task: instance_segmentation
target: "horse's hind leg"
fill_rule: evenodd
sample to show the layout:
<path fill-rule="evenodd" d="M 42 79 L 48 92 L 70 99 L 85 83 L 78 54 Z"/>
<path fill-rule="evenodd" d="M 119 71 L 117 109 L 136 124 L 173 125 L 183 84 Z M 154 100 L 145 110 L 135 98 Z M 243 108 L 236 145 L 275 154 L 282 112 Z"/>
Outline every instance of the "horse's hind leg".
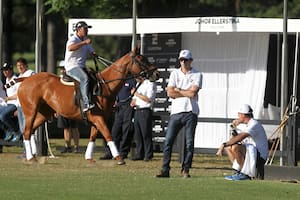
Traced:
<path fill-rule="evenodd" d="M 37 113 L 37 115 L 33 124 L 32 130 L 35 130 L 46 121 L 46 117 L 41 114 L 42 113 Z M 32 133 L 30 139 L 31 149 L 33 156 L 37 155 L 37 148 L 35 136 Z"/>
<path fill-rule="evenodd" d="M 38 112 L 39 113 L 34 112 L 34 108 L 32 111 L 26 108 L 19 114 L 23 114 L 25 115 L 23 116 L 21 116 L 21 123 L 24 123 L 24 116 L 25 116 L 25 125 L 22 125 L 20 126 L 23 127 L 25 126 L 24 131 L 24 142 L 26 157 L 27 160 L 30 160 L 36 157 L 37 151 L 37 147 L 34 135 L 32 135 L 32 132 L 43 123 L 46 119 L 46 117 L 40 113 Z"/>
<path fill-rule="evenodd" d="M 33 143 L 34 139 L 32 135 L 31 136 L 32 130 L 32 126 L 34 117 L 31 117 L 32 115 L 35 116 L 36 114 L 31 113 L 29 108 L 22 109 L 21 107 L 18 107 L 18 116 L 20 128 L 20 131 L 23 132 L 24 142 L 25 151 L 26 157 L 27 160 L 31 160 L 35 158 L 36 150 L 36 145 L 37 144 Z M 31 115 L 27 114 L 29 113 L 33 114 Z"/>

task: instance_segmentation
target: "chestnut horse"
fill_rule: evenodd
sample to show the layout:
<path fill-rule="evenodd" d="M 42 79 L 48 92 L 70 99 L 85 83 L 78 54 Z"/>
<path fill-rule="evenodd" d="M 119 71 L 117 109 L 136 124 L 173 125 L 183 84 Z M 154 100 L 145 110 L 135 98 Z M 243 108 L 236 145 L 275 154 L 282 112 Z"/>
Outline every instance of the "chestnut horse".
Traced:
<path fill-rule="evenodd" d="M 25 118 L 24 143 L 26 155 L 26 160 L 31 161 L 36 161 L 35 155 L 31 151 L 31 145 L 30 140 L 32 132 L 47 120 L 51 119 L 54 113 L 70 119 L 83 120 L 82 114 L 79 106 L 75 105 L 73 100 L 74 92 L 74 86 L 68 86 L 61 83 L 59 76 L 46 72 L 42 72 L 34 75 L 23 80 L 18 90 L 18 96 Z M 119 59 L 110 66 L 102 71 L 95 74 L 101 83 L 102 89 L 102 95 L 94 97 L 94 102 L 96 105 L 93 109 L 86 112 L 86 118 L 92 125 L 90 135 L 90 140 L 86 148 L 85 159 L 91 162 L 95 162 L 93 159 L 93 151 L 95 144 L 96 136 L 98 131 L 102 134 L 110 149 L 114 158 L 118 161 L 118 164 L 126 164 L 120 155 L 113 141 L 109 130 L 106 124 L 106 120 L 112 112 L 112 108 L 117 94 L 122 87 L 126 79 L 133 78 L 145 75 L 154 80 L 157 80 L 159 74 L 158 73 L 157 68 L 148 62 L 147 58 L 139 54 L 139 48 L 135 48 L 133 51 L 128 53 Z"/>

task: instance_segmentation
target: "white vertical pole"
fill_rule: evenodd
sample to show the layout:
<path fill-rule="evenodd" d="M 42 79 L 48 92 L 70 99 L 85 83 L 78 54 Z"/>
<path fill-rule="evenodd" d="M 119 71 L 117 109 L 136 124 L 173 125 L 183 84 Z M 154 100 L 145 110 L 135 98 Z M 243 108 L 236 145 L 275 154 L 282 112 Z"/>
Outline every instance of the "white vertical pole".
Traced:
<path fill-rule="evenodd" d="M 36 72 L 40 72 L 41 70 L 41 50 L 42 32 L 42 20 L 43 6 L 42 1 L 44 0 L 37 0 L 36 3 L 36 35 L 35 52 L 35 70 Z"/>
<path fill-rule="evenodd" d="M 284 0 L 283 19 L 283 34 L 282 53 L 282 60 L 281 79 L 281 116 L 283 119 L 284 115 L 285 109 L 287 105 L 287 82 L 288 78 L 287 69 L 288 65 L 287 58 L 288 53 L 287 42 L 287 25 L 288 21 L 287 10 L 287 0 Z M 286 131 L 284 128 L 283 133 L 281 135 L 280 149 L 282 153 L 284 149 L 284 142 L 285 144 L 284 137 Z M 280 164 L 282 167 L 283 163 L 283 159 L 281 156 L 280 160 Z"/>
<path fill-rule="evenodd" d="M 36 73 L 41 72 L 41 60 L 42 38 L 42 25 L 43 5 L 43 0 L 37 0 L 36 3 L 36 35 L 35 54 L 35 71 L 38 72 Z M 35 133 L 35 137 L 37 138 L 38 145 L 37 154 L 40 155 L 44 156 L 47 155 L 48 150 L 47 148 L 47 144 L 45 139 L 44 128 L 44 124 L 42 125 L 36 129 Z"/>
<path fill-rule="evenodd" d="M 143 56 L 144 52 L 144 34 L 142 33 L 139 35 L 141 36 L 140 41 L 141 39 L 141 44 L 140 42 L 141 48 L 140 52 Z"/>
<path fill-rule="evenodd" d="M 132 7 L 133 5 L 132 16 L 132 50 L 134 49 L 137 43 L 136 27 L 136 18 L 137 14 L 136 9 L 136 0 L 133 0 L 133 3 Z"/>

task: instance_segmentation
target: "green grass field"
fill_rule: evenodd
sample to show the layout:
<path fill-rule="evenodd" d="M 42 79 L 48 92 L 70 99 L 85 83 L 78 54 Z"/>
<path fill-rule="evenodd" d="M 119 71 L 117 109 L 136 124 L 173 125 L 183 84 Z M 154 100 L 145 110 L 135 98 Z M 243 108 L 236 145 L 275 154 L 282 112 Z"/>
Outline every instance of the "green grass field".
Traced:
<path fill-rule="evenodd" d="M 92 165 L 88 164 L 84 159 L 84 153 L 76 154 L 60 154 L 55 147 L 63 144 L 63 140 L 50 140 L 53 152 L 56 158 L 47 158 L 46 164 L 37 164 L 29 165 L 24 163 L 21 157 L 22 148 L 14 147 L 4 147 L 4 153 L 0 154 L 0 200 L 16 200 L 20 199 L 25 200 L 47 199 L 64 200 L 93 200 L 97 199 L 110 200 L 128 199 L 133 200 L 160 200 L 207 199 L 211 200 L 216 199 L 241 199 L 245 200 L 250 199 L 261 199 L 265 200 L 284 199 L 299 199 L 300 195 L 300 184 L 275 181 L 227 181 L 223 179 L 224 175 L 231 174 L 230 165 L 226 157 L 222 158 L 215 157 L 214 155 L 203 155 L 199 154 L 195 155 L 190 179 L 183 179 L 180 175 L 180 166 L 176 153 L 173 157 L 171 173 L 171 178 L 167 179 L 158 179 L 153 176 L 158 173 L 161 165 L 162 154 L 156 153 L 153 161 L 149 162 L 139 161 L 133 161 L 126 159 L 126 165 L 122 166 L 117 166 L 115 160 L 103 161 L 97 160 L 96 164 Z M 103 153 L 96 150 L 94 155 L 96 159 Z M 85 140 L 81 140 L 81 145 L 83 146 L 88 142 Z M 99 144 L 103 142 L 98 141 Z"/>

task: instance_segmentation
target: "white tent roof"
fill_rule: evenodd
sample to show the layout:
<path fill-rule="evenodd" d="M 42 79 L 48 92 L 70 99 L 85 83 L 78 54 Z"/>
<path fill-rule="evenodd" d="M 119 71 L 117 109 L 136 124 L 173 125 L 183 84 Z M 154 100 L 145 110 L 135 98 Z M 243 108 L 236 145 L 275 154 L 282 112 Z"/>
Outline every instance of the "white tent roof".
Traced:
<path fill-rule="evenodd" d="M 137 34 L 158 33 L 194 32 L 283 32 L 283 19 L 279 18 L 258 18 L 236 17 L 186 17 L 184 18 L 143 18 L 145 19 L 138 18 L 136 23 L 137 29 Z M 73 27 L 77 22 L 82 20 L 88 22 L 86 23 L 93 26 L 89 31 L 89 35 L 128 35 L 132 34 L 132 18 L 124 19 L 73 19 L 69 19 L 69 28 L 68 26 L 69 35 L 73 34 Z M 288 19 L 288 32 L 300 32 L 300 19 Z"/>

